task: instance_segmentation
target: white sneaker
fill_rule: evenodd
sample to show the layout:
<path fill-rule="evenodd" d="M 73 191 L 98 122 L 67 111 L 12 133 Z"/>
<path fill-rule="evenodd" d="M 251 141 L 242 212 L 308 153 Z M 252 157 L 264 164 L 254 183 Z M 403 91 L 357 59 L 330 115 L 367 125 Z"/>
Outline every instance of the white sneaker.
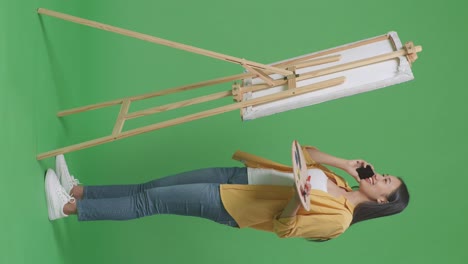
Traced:
<path fill-rule="evenodd" d="M 56 156 L 56 172 L 61 184 L 69 195 L 73 187 L 78 185 L 79 181 L 71 175 L 70 174 L 65 160 L 64 155 L 60 154 L 61 155 Z"/>
<path fill-rule="evenodd" d="M 75 199 L 69 195 L 66 191 L 61 185 L 55 173 L 52 169 L 48 169 L 46 174 L 45 181 L 45 190 L 47 199 L 48 207 L 48 215 L 50 220 L 53 220 L 69 216 L 63 212 L 64 205 L 70 202 L 74 204 Z"/>

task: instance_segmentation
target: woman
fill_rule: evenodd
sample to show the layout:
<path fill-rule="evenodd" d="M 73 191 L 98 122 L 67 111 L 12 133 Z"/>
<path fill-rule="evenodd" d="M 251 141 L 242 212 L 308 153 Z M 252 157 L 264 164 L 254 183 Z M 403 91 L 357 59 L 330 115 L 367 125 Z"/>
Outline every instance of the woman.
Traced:
<path fill-rule="evenodd" d="M 54 220 L 75 213 L 80 221 L 101 220 L 127 220 L 155 214 L 173 214 L 206 218 L 229 226 L 242 228 L 246 227 L 273 232 L 280 237 L 300 237 L 318 240 L 324 240 L 337 237 L 351 225 L 360 221 L 400 213 L 409 203 L 409 195 L 406 185 L 399 177 L 377 174 L 365 180 L 359 179 L 356 169 L 369 164 L 363 160 L 347 160 L 324 153 L 313 147 L 305 146 L 303 150 L 311 178 L 311 188 L 308 192 L 311 202 L 311 211 L 303 210 L 297 193 L 293 187 L 294 183 L 291 168 L 254 155 L 238 151 L 232 157 L 245 163 L 246 168 L 215 168 L 198 170 L 154 180 L 144 184 L 107 186 L 81 186 L 75 178 L 69 174 L 63 155 L 57 156 L 56 163 L 57 176 L 51 168 L 47 171 L 45 184 L 48 203 L 49 219 Z M 353 190 L 342 178 L 322 165 L 329 165 L 343 170 L 355 178 L 359 183 L 359 189 Z"/>

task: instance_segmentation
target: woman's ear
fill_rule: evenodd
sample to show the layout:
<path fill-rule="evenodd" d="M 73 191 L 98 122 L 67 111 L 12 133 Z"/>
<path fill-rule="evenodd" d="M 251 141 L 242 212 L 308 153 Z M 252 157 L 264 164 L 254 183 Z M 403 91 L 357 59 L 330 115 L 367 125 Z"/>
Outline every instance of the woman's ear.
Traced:
<path fill-rule="evenodd" d="M 384 197 L 380 198 L 379 199 L 378 197 L 377 202 L 380 204 L 388 203 L 388 200 Z"/>

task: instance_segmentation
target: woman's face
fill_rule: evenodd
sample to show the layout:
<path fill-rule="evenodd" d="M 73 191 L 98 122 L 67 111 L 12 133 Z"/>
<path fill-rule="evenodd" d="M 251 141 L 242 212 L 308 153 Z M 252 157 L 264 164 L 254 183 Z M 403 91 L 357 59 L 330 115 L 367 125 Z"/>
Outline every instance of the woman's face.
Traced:
<path fill-rule="evenodd" d="M 369 178 L 360 181 L 359 191 L 365 195 L 370 199 L 377 202 L 382 203 L 387 202 L 387 197 L 393 192 L 401 185 L 401 181 L 397 177 L 389 175 L 383 175 L 376 173 L 375 175 Z"/>

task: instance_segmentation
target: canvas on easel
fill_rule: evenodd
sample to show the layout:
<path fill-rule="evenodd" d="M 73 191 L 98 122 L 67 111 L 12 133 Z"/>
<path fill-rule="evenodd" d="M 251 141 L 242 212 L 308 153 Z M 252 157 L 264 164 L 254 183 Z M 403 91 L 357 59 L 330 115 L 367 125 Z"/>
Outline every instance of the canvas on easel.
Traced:
<path fill-rule="evenodd" d="M 420 51 L 421 47 L 415 47 L 413 43 L 402 44 L 396 31 L 387 34 L 321 51 L 271 64 L 276 67 L 284 67 L 295 70 L 295 75 L 290 78 L 284 78 L 276 73 L 270 76 L 277 81 L 270 87 L 263 79 L 258 77 L 246 78 L 238 85 L 238 89 L 243 91 L 242 101 L 247 101 L 295 88 L 299 88 L 335 78 L 345 78 L 345 82 L 333 86 L 326 89 L 319 89 L 301 96 L 286 98 L 263 104 L 242 108 L 241 115 L 243 120 L 249 120 L 328 101 L 374 90 L 409 81 L 415 79 L 410 65 L 417 59 L 416 51 Z M 408 56 L 408 51 L 414 50 L 414 55 Z"/>
<path fill-rule="evenodd" d="M 114 127 L 109 129 L 110 135 L 39 154 L 36 159 L 42 159 L 103 144 L 160 129 L 240 109 L 242 120 L 249 120 L 338 98 L 381 88 L 414 79 L 410 66 L 417 58 L 417 53 L 422 50 L 421 46 L 416 46 L 411 42 L 403 45 L 395 32 L 291 59 L 269 65 L 227 55 L 163 39 L 101 23 L 45 9 L 39 8 L 38 13 L 91 27 L 206 56 L 242 66 L 246 72 L 233 75 L 139 95 L 127 97 L 61 111 L 56 115 L 62 118 L 69 115 L 116 105 L 121 105 Z M 161 122 L 129 130 L 124 130 L 125 122 L 132 119 L 220 99 L 232 96 L 234 103 Z M 130 107 L 133 102 L 233 81 L 235 82 L 230 89 L 215 93 L 168 104 L 152 107 L 148 109 L 130 112 Z"/>

